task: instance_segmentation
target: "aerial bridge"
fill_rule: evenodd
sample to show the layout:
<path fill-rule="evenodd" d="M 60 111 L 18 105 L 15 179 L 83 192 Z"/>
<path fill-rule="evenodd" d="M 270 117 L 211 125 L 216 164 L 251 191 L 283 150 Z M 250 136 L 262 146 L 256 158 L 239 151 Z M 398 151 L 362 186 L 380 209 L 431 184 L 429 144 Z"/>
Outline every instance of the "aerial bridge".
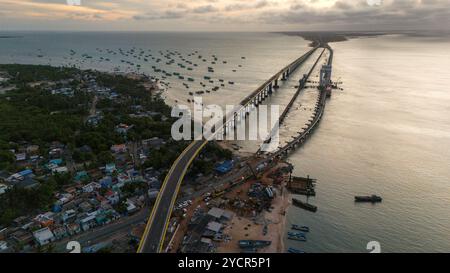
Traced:
<path fill-rule="evenodd" d="M 317 101 L 315 105 L 314 112 L 312 118 L 308 120 L 308 122 L 301 132 L 295 137 L 290 141 L 280 148 L 275 152 L 269 155 L 269 159 L 278 158 L 283 158 L 288 157 L 289 153 L 302 146 L 302 145 L 314 131 L 317 127 L 323 116 L 325 109 L 326 104 L 326 100 L 329 95 L 329 88 L 331 88 L 331 70 L 333 59 L 333 50 L 330 46 L 326 45 L 324 50 L 327 49 L 329 50 L 329 57 L 326 66 L 322 67 L 321 74 L 321 84 L 319 87 L 320 92 L 319 93 Z M 312 73 L 312 70 L 309 72 Z"/>
<path fill-rule="evenodd" d="M 163 183 L 149 218 L 143 235 L 138 248 L 138 253 L 156 253 L 163 252 L 163 247 L 170 219 L 177 197 L 182 182 L 189 167 L 200 152 L 209 140 L 206 139 L 192 141 L 176 160 L 171 167 Z M 259 106 L 266 98 L 274 93 L 279 88 L 280 82 L 288 79 L 294 71 L 308 59 L 320 46 L 313 48 L 290 64 L 283 68 L 248 96 L 242 100 L 238 107 L 224 118 L 223 125 L 214 129 L 214 134 L 226 134 L 232 131 L 236 126 L 238 122 L 245 121 L 250 113 L 254 108 Z"/>

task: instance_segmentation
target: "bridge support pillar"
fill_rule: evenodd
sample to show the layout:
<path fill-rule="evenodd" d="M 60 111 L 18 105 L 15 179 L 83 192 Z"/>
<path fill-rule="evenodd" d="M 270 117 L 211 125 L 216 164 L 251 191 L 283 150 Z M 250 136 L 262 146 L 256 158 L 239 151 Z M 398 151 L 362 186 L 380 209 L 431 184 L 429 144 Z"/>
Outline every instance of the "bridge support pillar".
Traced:
<path fill-rule="evenodd" d="M 278 83 L 278 79 L 275 79 L 273 88 L 276 89 L 278 89 L 279 88 Z"/>
<path fill-rule="evenodd" d="M 273 87 L 271 82 L 268 87 L 269 89 L 269 94 L 271 95 L 273 92 Z"/>

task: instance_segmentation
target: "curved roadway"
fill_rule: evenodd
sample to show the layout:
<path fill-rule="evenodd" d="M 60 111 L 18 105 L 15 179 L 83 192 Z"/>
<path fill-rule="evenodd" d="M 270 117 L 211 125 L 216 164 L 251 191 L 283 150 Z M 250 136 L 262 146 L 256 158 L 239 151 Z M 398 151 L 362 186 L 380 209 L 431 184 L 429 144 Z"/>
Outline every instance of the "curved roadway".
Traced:
<path fill-rule="evenodd" d="M 180 155 L 169 170 L 153 208 L 138 249 L 137 253 L 159 253 L 163 251 L 162 249 L 164 242 L 166 233 L 171 215 L 180 187 L 188 168 L 201 150 L 208 142 L 208 140 L 198 140 L 192 142 Z M 298 66 L 297 62 L 301 62 L 311 55 L 312 52 L 318 48 L 318 46 L 305 54 L 287 67 L 293 66 Z M 283 70 L 276 75 L 283 73 Z"/>
<path fill-rule="evenodd" d="M 188 168 L 197 155 L 207 143 L 208 141 L 204 140 L 199 141 L 193 141 L 180 155 L 169 170 L 153 208 L 151 215 L 149 219 L 138 249 L 138 253 L 161 253 L 167 228 L 180 186 L 183 179 Z"/>

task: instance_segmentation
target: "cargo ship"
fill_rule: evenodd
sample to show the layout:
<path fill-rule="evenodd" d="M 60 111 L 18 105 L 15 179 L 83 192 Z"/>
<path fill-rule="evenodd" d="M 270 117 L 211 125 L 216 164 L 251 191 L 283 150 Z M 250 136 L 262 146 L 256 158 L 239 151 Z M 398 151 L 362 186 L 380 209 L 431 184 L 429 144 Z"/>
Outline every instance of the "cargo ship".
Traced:
<path fill-rule="evenodd" d="M 317 207 L 308 203 L 303 202 L 297 199 L 293 198 L 292 200 L 294 205 L 298 207 L 312 212 L 316 212 L 317 211 Z"/>
<path fill-rule="evenodd" d="M 362 202 L 377 203 L 382 202 L 382 198 L 380 196 L 374 195 L 370 195 L 372 196 L 355 196 L 355 202 Z"/>

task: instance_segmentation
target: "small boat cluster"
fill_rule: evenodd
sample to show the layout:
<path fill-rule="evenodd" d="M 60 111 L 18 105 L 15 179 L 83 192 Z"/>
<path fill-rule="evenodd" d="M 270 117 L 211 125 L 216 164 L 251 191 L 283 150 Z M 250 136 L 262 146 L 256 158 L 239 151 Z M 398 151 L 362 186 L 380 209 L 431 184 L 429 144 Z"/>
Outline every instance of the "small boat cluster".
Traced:
<path fill-rule="evenodd" d="M 309 227 L 305 226 L 302 226 L 294 224 L 291 226 L 291 230 L 294 230 L 287 233 L 287 238 L 290 240 L 294 241 L 305 242 L 307 241 L 306 234 L 306 233 L 310 231 Z M 305 253 L 304 251 L 291 247 L 286 251 L 289 253 Z"/>
<path fill-rule="evenodd" d="M 213 76 L 219 73 L 223 75 L 227 71 L 237 72 L 239 68 L 244 67 L 239 62 L 234 64 L 225 59 L 221 59 L 218 55 L 214 54 L 208 56 L 200 54 L 197 50 L 187 53 L 183 53 L 176 50 L 156 50 L 133 47 L 128 49 L 119 48 L 115 49 L 103 48 L 97 48 L 88 53 L 78 52 L 74 49 L 69 49 L 68 55 L 63 57 L 67 66 L 79 68 L 86 67 L 95 67 L 96 64 L 104 64 L 109 63 L 108 67 L 112 66 L 113 71 L 117 72 L 134 73 L 143 73 L 144 71 L 152 74 L 153 78 L 159 80 L 162 86 L 170 87 L 171 79 L 175 83 L 179 83 L 187 90 L 200 88 L 195 92 L 189 92 L 189 95 L 210 93 L 235 84 L 235 81 Z M 45 54 L 42 50 L 38 50 L 37 58 L 46 58 Z M 242 56 L 240 62 L 246 60 L 246 57 Z M 52 58 L 48 57 L 48 63 L 52 62 Z"/>

